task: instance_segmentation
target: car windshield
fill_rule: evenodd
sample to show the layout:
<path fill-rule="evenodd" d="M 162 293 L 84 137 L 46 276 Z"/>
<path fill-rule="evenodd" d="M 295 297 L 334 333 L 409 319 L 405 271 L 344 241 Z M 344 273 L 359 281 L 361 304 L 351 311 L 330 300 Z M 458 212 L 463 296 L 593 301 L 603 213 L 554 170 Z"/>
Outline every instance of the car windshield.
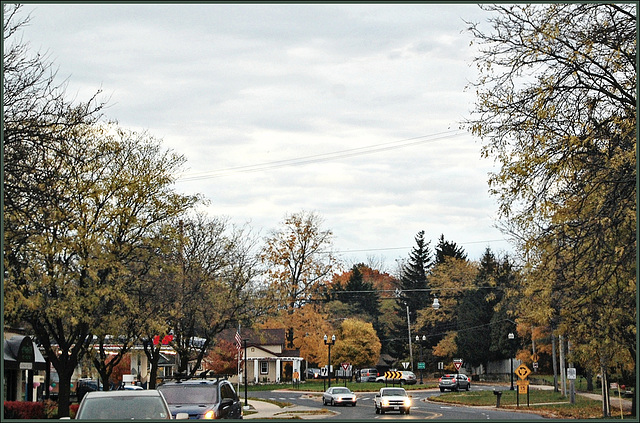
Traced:
<path fill-rule="evenodd" d="M 169 404 L 212 404 L 216 403 L 217 395 L 217 387 L 213 385 L 191 385 L 185 384 L 183 385 L 170 385 L 160 386 L 158 389 L 164 394 L 165 398 Z"/>
<path fill-rule="evenodd" d="M 164 419 L 168 418 L 168 413 L 160 397 L 118 396 L 120 397 L 108 397 L 86 398 L 76 418 L 79 419 L 108 419 L 112 421 L 120 420 L 141 419 Z"/>
<path fill-rule="evenodd" d="M 406 391 L 404 389 L 398 388 L 389 388 L 391 389 L 387 389 L 383 390 L 383 395 L 388 396 L 404 396 L 406 395 Z"/>
<path fill-rule="evenodd" d="M 337 388 L 333 390 L 334 395 L 335 394 L 348 394 L 352 392 L 349 389 L 345 388 Z"/>

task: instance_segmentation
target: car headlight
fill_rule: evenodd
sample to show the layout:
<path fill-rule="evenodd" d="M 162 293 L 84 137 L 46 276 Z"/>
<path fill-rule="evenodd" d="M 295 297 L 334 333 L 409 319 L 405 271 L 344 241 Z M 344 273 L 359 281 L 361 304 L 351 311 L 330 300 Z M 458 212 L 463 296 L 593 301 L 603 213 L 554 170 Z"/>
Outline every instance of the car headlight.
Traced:
<path fill-rule="evenodd" d="M 212 410 L 210 410 L 206 412 L 203 417 L 205 419 L 215 419 L 215 412 Z"/>
<path fill-rule="evenodd" d="M 381 403 L 382 403 L 383 406 L 388 406 L 389 404 L 389 400 L 387 399 L 383 399 Z"/>
<path fill-rule="evenodd" d="M 405 399 L 404 400 L 404 406 L 406 407 L 410 407 L 411 405 L 411 399 L 407 398 Z"/>

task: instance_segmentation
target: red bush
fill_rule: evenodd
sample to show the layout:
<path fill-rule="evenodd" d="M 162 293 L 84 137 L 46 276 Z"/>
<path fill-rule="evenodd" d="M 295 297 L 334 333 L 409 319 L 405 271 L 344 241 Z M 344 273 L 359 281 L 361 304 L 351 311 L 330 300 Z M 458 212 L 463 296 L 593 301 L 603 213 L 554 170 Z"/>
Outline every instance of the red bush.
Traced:
<path fill-rule="evenodd" d="M 12 401 L 4 401 L 4 418 L 9 419 L 45 419 L 44 404 L 41 402 Z"/>

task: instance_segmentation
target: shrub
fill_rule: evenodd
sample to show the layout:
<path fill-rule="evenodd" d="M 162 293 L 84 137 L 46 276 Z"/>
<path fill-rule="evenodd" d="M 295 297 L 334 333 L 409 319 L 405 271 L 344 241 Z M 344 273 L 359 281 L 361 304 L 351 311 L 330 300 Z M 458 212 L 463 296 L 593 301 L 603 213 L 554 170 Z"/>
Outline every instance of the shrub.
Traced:
<path fill-rule="evenodd" d="M 41 402 L 13 401 L 4 401 L 4 419 L 44 419 L 45 417 L 44 404 Z"/>
<path fill-rule="evenodd" d="M 10 401 L 4 401 L 4 419 L 25 419 L 29 420 L 42 419 L 58 419 L 58 405 L 56 401 L 46 400 L 42 402 Z M 79 404 L 70 404 L 70 416 L 72 420 L 75 416 L 79 407 Z"/>

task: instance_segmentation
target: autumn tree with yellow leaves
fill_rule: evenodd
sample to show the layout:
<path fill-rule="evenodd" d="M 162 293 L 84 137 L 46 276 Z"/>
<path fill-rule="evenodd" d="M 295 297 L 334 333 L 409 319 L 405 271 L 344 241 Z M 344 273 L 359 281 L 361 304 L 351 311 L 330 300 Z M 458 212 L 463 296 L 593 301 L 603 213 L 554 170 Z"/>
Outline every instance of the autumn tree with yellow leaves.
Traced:
<path fill-rule="evenodd" d="M 488 27 L 472 23 L 469 28 L 481 50 L 477 59 L 479 77 L 472 87 L 477 95 L 475 113 L 468 122 L 469 129 L 483 141 L 483 155 L 496 160 L 500 169 L 489 177 L 491 190 L 498 200 L 503 227 L 517 240 L 525 263 L 521 310 L 527 310 L 518 317 L 539 326 L 548 326 L 554 335 L 562 335 L 569 339 L 576 358 L 603 378 L 603 416 L 610 415 L 606 377 L 611 369 L 620 368 L 635 376 L 637 351 L 636 268 L 636 241 L 637 29 L 635 4 L 560 3 L 554 4 L 487 5 L 480 6 L 493 14 Z"/>

